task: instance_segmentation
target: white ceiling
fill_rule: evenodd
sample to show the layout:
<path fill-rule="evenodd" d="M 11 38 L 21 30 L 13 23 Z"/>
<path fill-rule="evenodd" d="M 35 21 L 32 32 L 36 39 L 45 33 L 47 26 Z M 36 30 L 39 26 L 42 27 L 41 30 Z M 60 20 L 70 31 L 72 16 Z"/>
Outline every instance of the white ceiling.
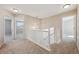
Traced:
<path fill-rule="evenodd" d="M 11 9 L 14 8 L 19 9 L 21 11 L 18 13 L 28 15 L 35 17 L 42 18 L 55 15 L 60 13 L 68 11 L 76 8 L 76 5 L 71 5 L 69 8 L 65 9 L 63 8 L 63 4 L 1 4 L 0 7 L 11 12 Z"/>

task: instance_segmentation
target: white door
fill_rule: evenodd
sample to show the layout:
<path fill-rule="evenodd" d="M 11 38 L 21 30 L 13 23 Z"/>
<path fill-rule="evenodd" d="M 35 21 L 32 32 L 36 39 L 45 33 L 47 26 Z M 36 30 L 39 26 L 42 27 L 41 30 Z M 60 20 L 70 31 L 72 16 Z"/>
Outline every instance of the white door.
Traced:
<path fill-rule="evenodd" d="M 62 37 L 63 41 L 67 41 L 68 42 L 77 40 L 75 38 L 75 28 L 76 30 L 75 25 L 75 16 L 67 16 L 69 17 L 64 17 L 62 21 Z"/>

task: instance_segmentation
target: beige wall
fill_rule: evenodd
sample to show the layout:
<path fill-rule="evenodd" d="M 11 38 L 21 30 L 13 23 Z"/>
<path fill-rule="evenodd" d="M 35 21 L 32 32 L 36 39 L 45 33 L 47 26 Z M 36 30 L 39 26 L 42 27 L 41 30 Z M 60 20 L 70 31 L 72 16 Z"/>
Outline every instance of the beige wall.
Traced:
<path fill-rule="evenodd" d="M 40 20 L 37 18 L 26 15 L 24 16 L 25 26 L 25 35 L 27 39 L 27 37 L 31 38 L 32 34 L 31 35 L 32 31 L 32 27 L 36 25 L 33 25 L 36 23 L 39 28 Z"/>
<path fill-rule="evenodd" d="M 0 45 L 2 45 L 4 41 L 4 17 L 7 16 L 12 16 L 12 14 L 4 10 L 0 9 Z"/>
<path fill-rule="evenodd" d="M 79 51 L 79 5 L 77 5 L 77 45 Z"/>
<path fill-rule="evenodd" d="M 59 42 L 62 41 L 62 18 L 68 16 L 76 15 L 76 10 L 71 10 L 73 11 L 70 11 L 60 14 L 53 16 L 45 18 L 42 20 L 42 28 L 46 28 L 53 27 L 55 28 L 55 34 L 54 32 L 55 36 L 55 42 Z"/>
<path fill-rule="evenodd" d="M 1 45 L 5 43 L 5 39 L 6 39 L 4 35 L 4 29 L 5 31 L 4 26 L 4 21 L 5 17 L 6 19 L 10 18 L 12 21 L 12 28 L 11 26 L 12 30 L 12 39 L 15 39 L 16 38 L 15 34 L 16 36 L 15 32 L 16 33 L 15 31 L 16 27 L 15 28 L 16 24 L 15 21 L 18 20 L 24 20 L 24 15 L 15 15 L 5 10 L 1 9 L 0 10 L 0 45 Z"/>

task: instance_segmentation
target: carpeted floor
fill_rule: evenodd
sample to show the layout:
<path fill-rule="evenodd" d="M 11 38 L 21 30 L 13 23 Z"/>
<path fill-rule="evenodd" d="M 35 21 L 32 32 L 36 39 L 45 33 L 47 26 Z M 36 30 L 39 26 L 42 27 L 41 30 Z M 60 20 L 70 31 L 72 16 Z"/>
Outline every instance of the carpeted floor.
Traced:
<path fill-rule="evenodd" d="M 0 53 L 3 54 L 52 54 L 50 53 L 54 54 L 58 54 L 67 53 L 68 54 L 72 53 L 75 54 L 73 53 L 78 53 L 78 51 L 75 43 L 71 42 L 72 43 L 65 43 L 53 44 L 49 47 L 51 47 L 51 51 L 49 52 L 46 50 L 37 45 L 32 42 L 28 40 L 12 40 L 14 41 L 8 42 L 4 45 L 3 46 L 0 50 Z"/>
<path fill-rule="evenodd" d="M 49 53 L 61 54 L 78 54 L 78 50 L 75 42 L 65 42 L 57 44 L 52 44 L 51 47 L 51 52 Z"/>
<path fill-rule="evenodd" d="M 6 53 L 13 54 L 26 54 L 24 53 L 29 54 L 33 54 L 31 53 L 35 54 L 38 53 L 39 54 L 48 53 L 48 51 L 42 48 L 28 40 L 14 40 L 10 42 L 8 42 L 0 49 L 0 53 L 4 54 L 4 53 L 8 54 Z"/>

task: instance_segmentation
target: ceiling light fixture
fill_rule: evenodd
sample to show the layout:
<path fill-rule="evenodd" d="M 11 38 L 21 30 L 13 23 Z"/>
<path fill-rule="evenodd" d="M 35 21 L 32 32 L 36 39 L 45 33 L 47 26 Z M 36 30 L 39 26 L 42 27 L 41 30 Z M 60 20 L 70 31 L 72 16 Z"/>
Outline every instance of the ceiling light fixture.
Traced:
<path fill-rule="evenodd" d="M 15 12 L 19 12 L 17 11 L 19 10 L 14 8 L 13 11 Z"/>
<path fill-rule="evenodd" d="M 19 13 L 19 10 L 15 8 L 11 9 L 12 11 L 17 13 L 18 11 Z"/>
<path fill-rule="evenodd" d="M 65 8 L 69 8 L 70 6 L 70 4 L 66 4 L 62 7 Z"/>

